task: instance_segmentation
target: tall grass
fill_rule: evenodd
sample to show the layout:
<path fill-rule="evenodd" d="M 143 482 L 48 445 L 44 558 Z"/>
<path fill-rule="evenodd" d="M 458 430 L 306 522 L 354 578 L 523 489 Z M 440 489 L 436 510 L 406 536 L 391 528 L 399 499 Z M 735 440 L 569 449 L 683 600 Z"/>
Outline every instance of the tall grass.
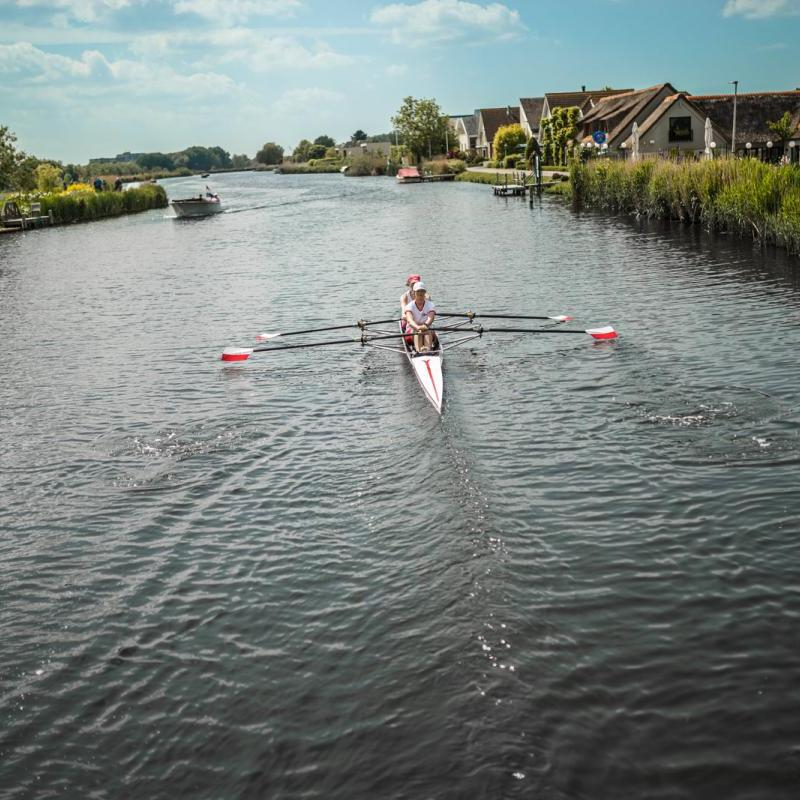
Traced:
<path fill-rule="evenodd" d="M 12 197 L 26 213 L 30 213 L 31 202 L 39 202 L 41 206 L 41 215 L 47 215 L 52 212 L 54 223 L 59 224 L 95 220 L 108 217 L 166 207 L 168 203 L 165 190 L 159 185 L 147 184 L 120 192 L 108 191 L 97 192 L 86 185 L 74 184 L 65 191 L 27 195 L 17 195 Z"/>
<path fill-rule="evenodd" d="M 644 161 L 635 162 L 609 161 L 571 164 L 570 171 L 572 201 L 578 206 L 595 207 L 653 218 L 674 219 L 689 223 L 701 223 L 710 229 L 722 230 L 753 237 L 756 241 L 786 247 L 791 253 L 800 253 L 800 169 L 795 165 L 776 166 L 751 159 L 720 159 L 700 162 Z"/>

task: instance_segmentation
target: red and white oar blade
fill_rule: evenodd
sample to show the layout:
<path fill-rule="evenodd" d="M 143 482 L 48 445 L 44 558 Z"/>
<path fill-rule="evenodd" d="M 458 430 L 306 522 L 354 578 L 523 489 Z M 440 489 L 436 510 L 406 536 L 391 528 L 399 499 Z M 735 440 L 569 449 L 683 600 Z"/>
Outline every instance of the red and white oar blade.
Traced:
<path fill-rule="evenodd" d="M 618 334 L 612 326 L 599 327 L 601 328 L 587 329 L 585 332 L 595 339 L 599 340 L 614 339 L 618 338 Z"/>
<path fill-rule="evenodd" d="M 261 342 L 268 341 L 275 338 L 279 337 L 283 334 L 279 332 L 273 333 L 265 333 L 267 332 L 259 334 L 255 337 L 257 342 Z"/>
<path fill-rule="evenodd" d="M 572 316 L 566 315 L 560 315 L 556 316 L 552 316 L 547 318 L 559 323 L 570 321 L 574 319 Z"/>
<path fill-rule="evenodd" d="M 248 359 L 254 350 L 250 348 L 235 348 L 231 347 L 224 350 L 221 356 L 221 360 L 226 361 L 243 361 Z"/>

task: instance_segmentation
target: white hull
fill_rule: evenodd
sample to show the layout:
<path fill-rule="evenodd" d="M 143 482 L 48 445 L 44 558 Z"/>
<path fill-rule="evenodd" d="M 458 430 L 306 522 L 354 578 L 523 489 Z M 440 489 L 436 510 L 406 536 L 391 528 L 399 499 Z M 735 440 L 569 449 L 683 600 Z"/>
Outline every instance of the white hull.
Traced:
<path fill-rule="evenodd" d="M 208 200 L 196 198 L 195 199 L 175 200 L 170 202 L 176 217 L 199 217 L 212 215 L 223 211 L 220 200 Z"/>
<path fill-rule="evenodd" d="M 428 400 L 441 415 L 444 386 L 442 366 L 443 357 L 441 348 L 430 352 L 417 354 L 412 346 L 406 345 L 404 349 L 419 384 Z"/>

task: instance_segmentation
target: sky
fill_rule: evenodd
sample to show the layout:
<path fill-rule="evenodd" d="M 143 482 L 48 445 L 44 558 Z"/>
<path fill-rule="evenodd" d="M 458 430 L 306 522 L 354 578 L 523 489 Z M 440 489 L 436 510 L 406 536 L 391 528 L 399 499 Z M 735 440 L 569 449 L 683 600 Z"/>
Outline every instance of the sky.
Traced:
<path fill-rule="evenodd" d="M 0 122 L 17 135 L 17 147 L 38 157 L 78 163 L 123 152 L 176 151 L 192 145 L 220 146 L 232 153 L 253 156 L 265 142 L 275 141 L 289 151 L 302 139 L 326 134 L 344 142 L 358 128 L 371 135 L 392 130 L 391 118 L 407 95 L 436 99 L 445 114 L 466 114 L 480 107 L 518 105 L 519 98 L 603 86 L 641 88 L 668 81 L 678 89 L 697 94 L 726 93 L 737 79 L 740 93 L 800 88 L 800 0 L 599 0 L 474 2 L 470 0 L 143 0 L 0 0 Z"/>

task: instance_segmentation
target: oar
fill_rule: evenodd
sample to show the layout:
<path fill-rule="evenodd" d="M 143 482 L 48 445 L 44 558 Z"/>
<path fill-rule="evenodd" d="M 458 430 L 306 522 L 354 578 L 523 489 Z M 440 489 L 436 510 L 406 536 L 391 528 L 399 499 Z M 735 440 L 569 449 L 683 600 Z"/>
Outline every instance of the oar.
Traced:
<path fill-rule="evenodd" d="M 360 320 L 356 323 L 325 327 L 299 330 L 297 331 L 266 333 L 262 333 L 256 336 L 256 341 L 267 341 L 276 338 L 304 334 L 347 329 L 352 328 L 359 328 L 363 330 L 367 325 L 386 324 L 399 321 L 399 318 L 393 318 L 388 320 L 370 321 Z"/>
<path fill-rule="evenodd" d="M 497 319 L 513 319 L 536 320 L 549 320 L 561 323 L 561 322 L 572 321 L 573 317 L 568 315 L 548 316 L 514 315 L 488 314 L 481 314 L 471 311 L 464 313 L 452 313 L 444 311 L 437 311 L 437 315 L 445 317 L 463 317 L 471 320 L 477 317 Z"/>
<path fill-rule="evenodd" d="M 544 334 L 587 334 L 593 338 L 599 340 L 615 339 L 619 337 L 612 325 L 598 328 L 582 330 L 576 329 L 548 328 L 529 329 L 521 328 L 484 328 L 480 327 L 473 330 L 479 333 L 525 333 Z"/>
<path fill-rule="evenodd" d="M 237 348 L 233 347 L 225 348 L 221 356 L 222 361 L 241 361 L 246 360 L 254 353 L 266 352 L 271 353 L 283 350 L 356 343 L 364 345 L 373 340 L 379 340 L 405 338 L 406 334 L 368 335 L 364 334 L 360 337 L 290 345 L 282 345 L 274 347 L 246 348 Z"/>

